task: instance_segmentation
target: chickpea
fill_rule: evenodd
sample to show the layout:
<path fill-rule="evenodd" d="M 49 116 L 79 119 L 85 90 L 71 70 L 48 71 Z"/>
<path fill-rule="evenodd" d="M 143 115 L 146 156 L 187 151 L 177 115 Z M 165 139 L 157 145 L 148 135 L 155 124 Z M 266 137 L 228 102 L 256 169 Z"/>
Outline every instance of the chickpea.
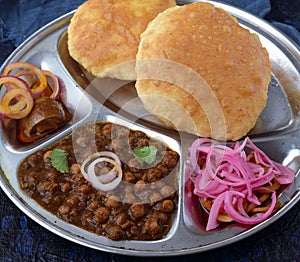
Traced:
<path fill-rule="evenodd" d="M 149 196 L 150 203 L 150 207 L 151 206 L 155 205 L 158 201 L 162 200 L 162 197 L 160 193 L 156 192 L 155 192 Z"/>
<path fill-rule="evenodd" d="M 103 223 L 104 223 L 109 219 L 110 213 L 109 209 L 105 207 L 100 207 L 96 209 L 94 218 L 96 222 Z"/>
<path fill-rule="evenodd" d="M 59 204 L 61 201 L 62 200 L 60 195 L 56 195 L 58 196 L 53 197 L 52 202 L 53 203 L 55 204 Z"/>
<path fill-rule="evenodd" d="M 159 224 L 158 223 L 157 218 L 148 218 L 145 222 L 143 230 L 143 233 L 147 233 L 153 236 L 158 234 L 161 230 L 161 228 Z"/>
<path fill-rule="evenodd" d="M 160 192 L 164 198 L 169 197 L 170 197 L 174 194 L 175 190 L 174 188 L 168 185 L 166 185 L 162 187 L 160 191 Z"/>
<path fill-rule="evenodd" d="M 72 164 L 72 166 L 70 168 L 70 174 L 72 175 L 81 173 L 80 172 L 80 165 L 78 164 Z"/>
<path fill-rule="evenodd" d="M 168 199 L 166 200 L 164 200 L 160 205 L 160 211 L 168 213 L 173 212 L 175 207 L 173 201 Z"/>
<path fill-rule="evenodd" d="M 142 204 L 132 204 L 130 208 L 130 211 L 133 217 L 136 218 L 140 218 L 145 216 L 146 214 L 146 209 L 144 205 Z"/>
<path fill-rule="evenodd" d="M 126 193 L 124 196 L 124 203 L 128 203 L 131 204 L 137 202 L 137 199 L 134 194 L 130 193 Z"/>
<path fill-rule="evenodd" d="M 144 138 L 140 139 L 139 140 L 137 146 L 140 147 L 149 146 L 149 142 L 148 139 Z"/>
<path fill-rule="evenodd" d="M 79 199 L 77 195 L 71 195 L 66 201 L 67 203 L 73 206 L 78 204 L 79 203 Z"/>
<path fill-rule="evenodd" d="M 121 227 L 117 225 L 115 226 L 110 226 L 105 228 L 105 230 L 107 237 L 113 240 L 121 240 L 125 238 L 125 234 Z"/>
<path fill-rule="evenodd" d="M 115 223 L 121 227 L 121 228 L 125 229 L 131 226 L 132 226 L 133 223 L 130 221 L 129 220 L 129 219 L 125 213 L 122 213 L 118 214 L 115 218 Z"/>
<path fill-rule="evenodd" d="M 58 211 L 61 215 L 65 215 L 68 214 L 71 210 L 71 206 L 67 204 L 65 204 L 61 205 L 58 209 Z"/>
<path fill-rule="evenodd" d="M 178 157 L 177 153 L 172 151 L 166 151 L 166 152 L 163 159 L 163 163 L 167 168 L 171 169 L 175 167 L 177 165 Z"/>
<path fill-rule="evenodd" d="M 58 175 L 58 174 L 56 170 L 52 169 L 52 170 L 47 171 L 46 175 L 47 179 L 51 180 L 52 182 Z"/>
<path fill-rule="evenodd" d="M 124 185 L 124 192 L 127 193 L 134 193 L 134 187 L 135 183 L 134 185 L 130 184 L 126 184 L 128 185 Z"/>
<path fill-rule="evenodd" d="M 168 174 L 168 168 L 165 166 L 161 164 L 156 167 L 163 175 L 164 176 Z"/>
<path fill-rule="evenodd" d="M 149 169 L 147 172 L 147 180 L 151 182 L 154 182 L 160 180 L 162 177 L 162 172 L 158 169 Z"/>
<path fill-rule="evenodd" d="M 149 190 L 145 190 L 141 192 L 138 197 L 140 197 L 138 198 L 144 202 L 144 203 L 148 203 L 150 202 L 150 198 L 153 194 L 153 191 Z"/>
<path fill-rule="evenodd" d="M 134 158 L 133 158 L 128 161 L 128 165 L 131 171 L 133 172 L 137 171 L 137 170 L 139 166 L 139 165 L 138 161 Z"/>
<path fill-rule="evenodd" d="M 134 190 L 135 194 L 139 194 L 143 191 L 144 191 L 146 187 L 146 183 L 142 180 L 139 180 L 134 186 Z"/>
<path fill-rule="evenodd" d="M 162 181 L 156 181 L 153 183 L 151 183 L 151 188 L 156 189 L 154 190 L 160 191 L 162 187 L 166 185 L 166 183 Z"/>
<path fill-rule="evenodd" d="M 40 158 L 39 160 L 39 156 L 38 158 L 37 155 L 32 155 L 27 158 L 28 164 L 32 167 L 36 166 L 39 162 Z"/>
<path fill-rule="evenodd" d="M 102 132 L 104 135 L 109 137 L 111 135 L 111 131 L 112 125 L 110 124 L 105 124 L 107 125 L 103 126 Z"/>
<path fill-rule="evenodd" d="M 121 138 L 128 138 L 129 136 L 129 129 L 125 127 L 121 126 L 119 126 L 113 131 L 116 131 L 118 137 Z"/>
<path fill-rule="evenodd" d="M 90 209 L 94 210 L 98 207 L 99 203 L 99 201 L 98 200 L 94 200 L 90 202 L 89 207 Z"/>
<path fill-rule="evenodd" d="M 161 223 L 166 223 L 168 219 L 168 215 L 166 213 L 157 211 L 156 210 L 155 215 Z"/>
<path fill-rule="evenodd" d="M 87 184 L 84 184 L 80 185 L 79 189 L 78 189 L 80 193 L 84 194 L 85 195 L 89 194 L 88 193 L 91 189 L 91 187 Z"/>
<path fill-rule="evenodd" d="M 45 162 L 49 161 L 51 153 L 52 153 L 52 150 L 49 150 L 44 154 L 43 159 Z"/>
<path fill-rule="evenodd" d="M 119 197 L 118 197 L 114 195 L 110 196 L 105 199 L 105 203 L 106 207 L 112 208 L 116 208 L 120 205 L 120 201 Z"/>
<path fill-rule="evenodd" d="M 134 183 L 136 179 L 134 174 L 131 172 L 128 171 L 124 173 L 123 176 L 123 180 L 129 183 Z"/>
<path fill-rule="evenodd" d="M 59 186 L 61 187 L 61 191 L 64 193 L 69 192 L 72 188 L 71 184 L 68 182 L 64 183 L 63 183 Z"/>

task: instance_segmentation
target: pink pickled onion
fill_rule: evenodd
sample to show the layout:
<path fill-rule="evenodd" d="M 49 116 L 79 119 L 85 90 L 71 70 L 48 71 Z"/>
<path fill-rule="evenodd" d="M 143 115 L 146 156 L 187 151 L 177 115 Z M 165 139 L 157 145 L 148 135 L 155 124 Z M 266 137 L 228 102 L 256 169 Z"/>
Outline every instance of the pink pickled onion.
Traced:
<path fill-rule="evenodd" d="M 217 218 L 221 211 L 225 211 L 234 221 L 244 224 L 254 225 L 261 222 L 270 216 L 274 209 L 276 204 L 276 192 L 272 189 L 271 204 L 264 214 L 248 215 L 243 205 L 244 202 L 252 203 L 257 205 L 261 204 L 256 194 L 260 190 L 269 185 L 275 180 L 281 185 L 292 183 L 295 175 L 291 169 L 273 161 L 248 138 L 241 143 L 236 142 L 232 148 L 219 144 L 215 141 L 208 139 L 199 138 L 193 143 L 189 149 L 186 170 L 187 177 L 190 178 L 194 185 L 194 189 L 193 193 L 199 197 L 212 200 L 212 205 L 210 211 L 206 229 L 209 230 L 216 228 L 218 224 Z M 247 159 L 249 149 L 253 155 L 251 161 Z"/>

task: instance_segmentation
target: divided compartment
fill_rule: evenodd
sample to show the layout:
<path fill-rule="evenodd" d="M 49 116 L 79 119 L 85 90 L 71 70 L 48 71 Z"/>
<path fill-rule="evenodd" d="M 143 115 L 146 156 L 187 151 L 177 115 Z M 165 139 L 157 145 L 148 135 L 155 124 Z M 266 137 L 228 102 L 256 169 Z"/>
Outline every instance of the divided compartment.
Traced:
<path fill-rule="evenodd" d="M 285 136 L 275 137 L 272 140 L 257 142 L 257 146 L 262 150 L 273 160 L 291 168 L 295 173 L 295 179 L 291 185 L 283 185 L 277 192 L 277 202 L 280 204 L 270 216 L 270 217 L 261 223 L 253 225 L 246 225 L 235 222 L 225 223 L 220 223 L 218 228 L 206 232 L 206 228 L 209 212 L 203 207 L 198 198 L 193 192 L 194 187 L 192 182 L 187 178 L 185 178 L 183 201 L 183 217 L 184 223 L 189 231 L 194 234 L 197 234 L 203 236 L 211 236 L 215 235 L 216 239 L 223 240 L 224 235 L 227 238 L 244 234 L 247 232 L 255 232 L 258 228 L 263 227 L 283 214 L 288 207 L 288 204 L 300 196 L 300 152 L 299 150 L 300 144 L 296 137 L 300 136 L 298 131 L 294 137 L 287 141 Z"/>
<path fill-rule="evenodd" d="M 140 249 L 147 249 L 149 244 L 152 246 L 159 246 L 168 241 L 174 236 L 179 225 L 181 210 L 182 195 L 181 190 L 181 183 L 182 163 L 181 148 L 179 143 L 174 139 L 165 135 L 146 128 L 142 126 L 116 116 L 100 112 L 100 113 L 91 114 L 91 119 L 95 120 L 91 122 L 89 121 L 82 125 L 78 125 L 78 129 L 86 124 L 101 121 L 123 126 L 135 131 L 140 131 L 146 134 L 153 142 L 157 141 L 176 152 L 179 156 L 177 165 L 169 175 L 163 179 L 164 182 L 169 181 L 174 184 L 174 190 L 176 190 L 177 205 L 174 211 L 170 226 L 168 232 L 159 239 L 149 240 L 131 240 L 113 241 L 107 238 L 88 231 L 59 219 L 54 215 L 45 209 L 19 189 L 18 197 L 25 201 L 27 214 L 30 216 L 38 217 L 42 217 L 43 224 L 50 226 L 52 231 L 57 232 L 63 231 L 63 235 L 76 241 L 79 239 L 86 241 L 90 244 L 92 243 L 97 246 L 101 245 L 121 248 L 126 243 L 127 248 L 135 249 L 138 245 Z M 76 132 L 77 127 L 72 131 L 73 139 L 72 143 L 74 148 L 79 133 Z M 36 148 L 34 152 L 45 147 L 51 146 L 58 141 L 48 141 L 47 145 L 41 145 Z M 93 144 L 94 137 L 91 135 L 91 140 Z"/>
<path fill-rule="evenodd" d="M 65 134 L 72 126 L 76 125 L 85 119 L 91 113 L 93 106 L 91 101 L 81 88 L 77 84 L 67 73 L 56 56 L 56 54 L 47 50 L 42 50 L 35 52 L 29 50 L 20 60 L 14 60 L 17 61 L 23 61 L 35 65 L 44 70 L 48 70 L 57 76 L 59 79 L 61 91 L 60 92 L 60 100 L 66 107 L 71 114 L 71 120 L 61 128 L 31 143 L 25 144 L 19 142 L 16 137 L 16 121 L 6 119 L 2 121 L 2 134 L 5 146 L 8 150 L 13 151 L 22 152 L 33 149 L 41 144 L 45 143 L 49 140 L 53 139 L 58 135 Z M 46 38 L 38 43 L 36 49 L 44 44 L 49 40 Z M 46 44 L 51 47 L 51 42 Z"/>

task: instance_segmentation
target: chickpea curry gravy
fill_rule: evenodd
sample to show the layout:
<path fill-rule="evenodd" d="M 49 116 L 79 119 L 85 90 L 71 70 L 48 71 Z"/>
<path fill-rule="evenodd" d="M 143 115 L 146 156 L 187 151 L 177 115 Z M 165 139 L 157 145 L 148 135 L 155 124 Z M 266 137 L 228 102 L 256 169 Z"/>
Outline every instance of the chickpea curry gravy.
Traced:
<path fill-rule="evenodd" d="M 89 123 L 74 130 L 72 134 L 61 139 L 51 146 L 37 151 L 23 160 L 18 169 L 18 177 L 21 189 L 44 208 L 61 219 L 67 222 L 94 233 L 115 240 L 154 240 L 163 237 L 171 227 L 178 203 L 177 184 L 177 176 L 179 155 L 161 142 L 151 138 L 141 131 L 136 131 L 120 125 L 104 121 Z M 82 163 L 93 153 L 103 151 L 115 153 L 121 161 L 122 175 L 122 180 L 115 189 L 107 191 L 102 191 L 98 189 L 84 177 L 81 167 Z M 68 172 L 62 173 L 54 168 L 50 156 L 52 151 L 57 149 L 67 151 Z M 143 162 L 135 157 L 134 150 L 152 146 L 157 150 L 153 163 Z M 111 169 L 111 163 L 101 163 L 94 168 L 100 170 Z"/>

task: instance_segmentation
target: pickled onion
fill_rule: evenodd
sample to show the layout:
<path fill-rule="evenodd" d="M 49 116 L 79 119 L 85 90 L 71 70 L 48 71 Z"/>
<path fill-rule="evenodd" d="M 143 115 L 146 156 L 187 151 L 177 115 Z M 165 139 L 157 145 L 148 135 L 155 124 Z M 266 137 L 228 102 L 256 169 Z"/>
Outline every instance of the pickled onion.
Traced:
<path fill-rule="evenodd" d="M 247 137 L 242 143 L 236 142 L 232 148 L 227 146 L 218 144 L 213 140 L 200 138 L 195 141 L 189 149 L 188 156 L 186 163 L 186 175 L 194 183 L 194 194 L 201 198 L 212 200 L 212 205 L 210 210 L 206 229 L 211 230 L 219 226 L 217 218 L 220 213 L 225 211 L 234 221 L 244 224 L 253 225 L 261 222 L 268 218 L 272 213 L 276 204 L 276 191 L 266 187 L 275 183 L 282 185 L 292 183 L 295 176 L 294 172 L 290 169 L 270 159 L 264 152 L 254 145 L 252 141 Z M 258 190 L 269 190 L 271 194 L 271 204 L 264 213 L 257 213 L 251 216 L 245 211 L 244 203 L 259 205 L 262 203 L 257 196 Z M 252 151 L 249 155 L 248 150 Z M 277 185 L 272 188 L 278 188 Z"/>

